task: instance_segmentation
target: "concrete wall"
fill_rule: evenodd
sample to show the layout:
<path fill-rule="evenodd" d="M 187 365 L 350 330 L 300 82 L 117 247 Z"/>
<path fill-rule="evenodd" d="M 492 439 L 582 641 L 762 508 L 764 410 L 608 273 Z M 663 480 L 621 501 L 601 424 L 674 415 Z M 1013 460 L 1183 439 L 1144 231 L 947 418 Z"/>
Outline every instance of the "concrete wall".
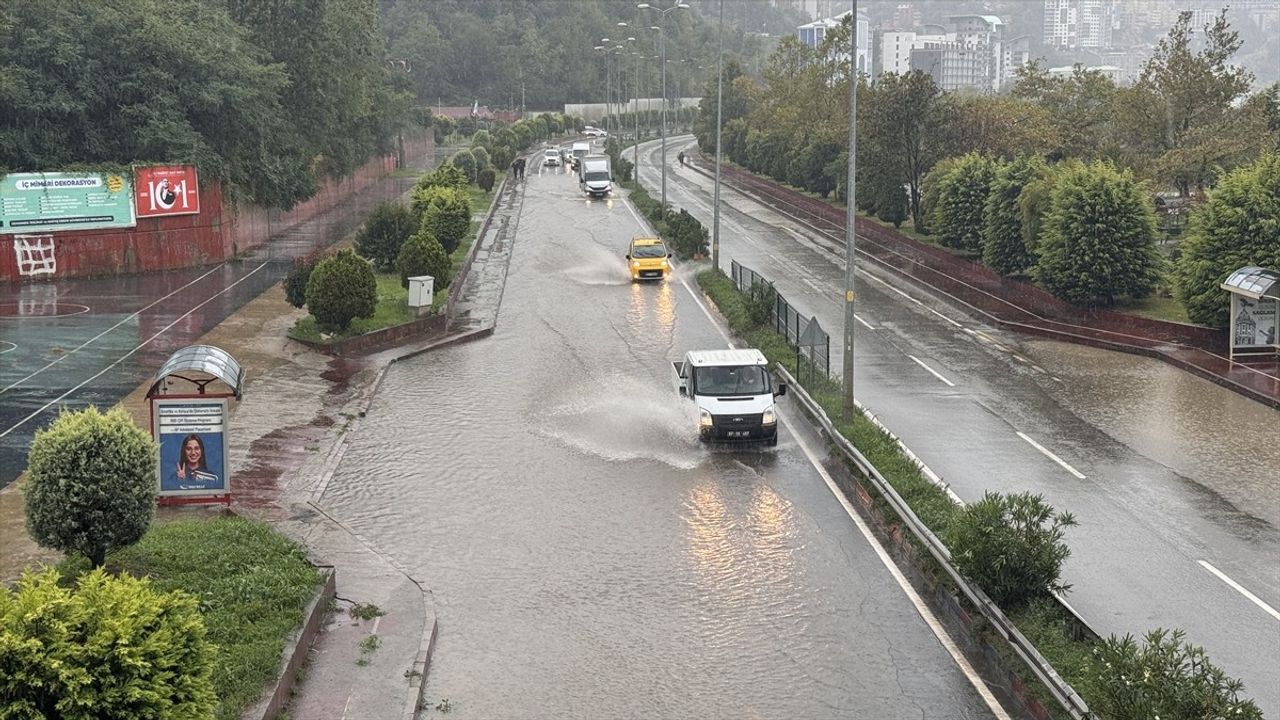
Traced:
<path fill-rule="evenodd" d="M 584 103 L 582 104 L 565 104 L 563 112 L 568 115 L 577 115 L 583 117 L 588 123 L 601 120 L 605 113 L 605 103 Z M 659 111 L 662 107 L 662 100 L 659 96 L 655 98 L 634 98 L 622 103 L 622 112 L 631 112 L 638 109 L 642 111 L 646 110 Z M 682 107 L 698 107 L 701 101 L 701 97 L 685 97 L 683 98 L 668 98 L 668 110 Z"/>

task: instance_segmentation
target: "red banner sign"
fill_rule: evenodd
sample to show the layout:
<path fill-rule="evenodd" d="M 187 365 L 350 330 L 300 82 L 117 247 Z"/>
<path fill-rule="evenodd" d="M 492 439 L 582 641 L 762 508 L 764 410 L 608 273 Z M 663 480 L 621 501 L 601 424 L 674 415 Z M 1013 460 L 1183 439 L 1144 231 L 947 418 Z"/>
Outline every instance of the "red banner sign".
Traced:
<path fill-rule="evenodd" d="M 136 168 L 134 185 L 136 216 L 140 218 L 172 215 L 199 214 L 199 201 L 196 168 L 192 165 L 176 166 L 149 166 Z"/>

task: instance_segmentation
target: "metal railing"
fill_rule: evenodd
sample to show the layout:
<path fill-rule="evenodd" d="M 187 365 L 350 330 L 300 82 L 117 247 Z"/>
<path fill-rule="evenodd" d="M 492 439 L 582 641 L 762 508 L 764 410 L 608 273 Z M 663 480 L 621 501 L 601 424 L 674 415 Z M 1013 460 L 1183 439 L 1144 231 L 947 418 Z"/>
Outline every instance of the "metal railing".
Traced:
<path fill-rule="evenodd" d="M 1074 720 L 1086 720 L 1094 717 L 1085 702 L 1003 612 L 982 590 L 965 579 L 951 562 L 949 549 L 924 523 L 884 476 L 833 424 L 823 408 L 807 394 L 803 386 L 786 368 L 779 366 L 776 371 L 791 385 L 791 394 L 816 421 L 833 446 L 866 477 L 868 481 L 886 501 L 905 526 L 925 548 L 951 579 L 956 587 L 984 617 L 1024 664 Z"/>
<path fill-rule="evenodd" d="M 771 316 L 775 331 L 786 338 L 791 345 L 798 348 L 798 354 L 804 357 L 812 373 L 820 372 L 825 376 L 830 376 L 830 336 L 819 328 L 809 337 L 805 337 L 809 325 L 814 319 L 801 313 L 773 288 L 773 283 L 762 275 L 734 260 L 731 264 L 731 277 L 735 285 L 740 291 L 749 296 L 754 285 L 765 285 L 772 289 L 774 298 Z M 798 361 L 797 372 L 800 365 Z"/>

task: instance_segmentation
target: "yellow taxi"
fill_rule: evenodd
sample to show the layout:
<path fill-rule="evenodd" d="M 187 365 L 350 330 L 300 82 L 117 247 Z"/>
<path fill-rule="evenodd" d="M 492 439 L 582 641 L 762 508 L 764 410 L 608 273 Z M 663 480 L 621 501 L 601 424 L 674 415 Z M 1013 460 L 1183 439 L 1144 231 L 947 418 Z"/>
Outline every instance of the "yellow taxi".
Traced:
<path fill-rule="evenodd" d="M 630 276 L 633 281 L 642 280 L 661 280 L 671 271 L 671 265 L 668 259 L 671 255 L 662 240 L 656 237 L 635 237 L 631 241 L 626 258 L 628 262 Z"/>

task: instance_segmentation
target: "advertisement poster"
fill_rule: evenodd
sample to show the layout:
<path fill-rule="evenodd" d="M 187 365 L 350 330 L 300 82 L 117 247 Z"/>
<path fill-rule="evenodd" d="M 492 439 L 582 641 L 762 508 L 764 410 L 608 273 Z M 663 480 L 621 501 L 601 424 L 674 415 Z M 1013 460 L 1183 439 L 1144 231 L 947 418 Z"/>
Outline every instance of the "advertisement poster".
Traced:
<path fill-rule="evenodd" d="M 1232 335 L 1232 344 L 1236 349 L 1245 348 L 1274 347 L 1280 344 L 1277 338 L 1277 313 L 1280 303 L 1274 299 L 1264 298 L 1256 301 L 1237 294 L 1233 294 L 1235 320 Z"/>
<path fill-rule="evenodd" d="M 111 228 L 126 228 L 135 226 L 132 186 L 129 178 L 113 174 L 52 172 L 48 173 L 11 173 L 0 179 L 0 234 L 34 233 Z"/>
<path fill-rule="evenodd" d="M 149 166 L 136 168 L 134 185 L 136 213 L 138 218 L 175 215 L 198 214 L 200 210 L 196 169 L 193 165 L 176 166 Z"/>
<path fill-rule="evenodd" d="M 154 401 L 156 438 L 159 445 L 159 496 L 188 495 L 221 495 L 230 491 L 227 474 L 226 431 L 226 399 L 178 399 L 168 400 L 160 398 Z"/>

